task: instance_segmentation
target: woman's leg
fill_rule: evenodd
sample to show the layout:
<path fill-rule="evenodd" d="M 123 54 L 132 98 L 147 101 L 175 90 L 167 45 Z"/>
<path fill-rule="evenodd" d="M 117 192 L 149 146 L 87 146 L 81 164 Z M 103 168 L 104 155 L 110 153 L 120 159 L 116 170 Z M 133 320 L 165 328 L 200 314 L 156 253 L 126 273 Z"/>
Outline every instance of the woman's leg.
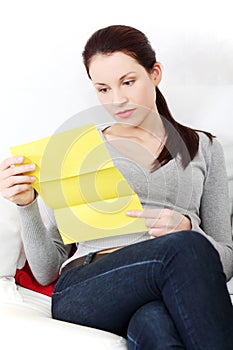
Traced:
<path fill-rule="evenodd" d="M 186 350 L 181 340 L 174 323 L 166 307 L 162 301 L 156 300 L 158 301 L 153 301 L 142 306 L 138 309 L 132 317 L 129 324 L 127 333 L 128 345 L 129 350 L 151 350 L 155 349 L 164 350 L 169 350 L 173 349 Z"/>
<path fill-rule="evenodd" d="M 70 322 L 81 324 L 105 330 L 125 336 L 131 319 L 138 309 L 144 305 L 157 300 L 164 303 L 170 315 L 187 350 L 232 350 L 233 340 L 233 310 L 226 286 L 225 279 L 218 253 L 207 239 L 198 233 L 188 231 L 184 231 L 128 246 L 107 255 L 93 263 L 84 267 L 74 267 L 61 276 L 54 290 L 52 308 L 53 317 Z"/>

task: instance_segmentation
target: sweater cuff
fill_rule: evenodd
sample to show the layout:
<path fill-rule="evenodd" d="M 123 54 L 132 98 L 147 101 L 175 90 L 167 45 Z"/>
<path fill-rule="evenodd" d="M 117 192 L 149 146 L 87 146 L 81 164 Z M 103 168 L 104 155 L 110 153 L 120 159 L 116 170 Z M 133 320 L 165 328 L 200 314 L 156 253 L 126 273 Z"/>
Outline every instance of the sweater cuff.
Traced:
<path fill-rule="evenodd" d="M 17 208 L 19 213 L 21 217 L 32 217 L 36 215 L 38 216 L 39 210 L 37 196 L 36 197 L 32 202 L 28 204 L 23 206 L 17 205 Z"/>

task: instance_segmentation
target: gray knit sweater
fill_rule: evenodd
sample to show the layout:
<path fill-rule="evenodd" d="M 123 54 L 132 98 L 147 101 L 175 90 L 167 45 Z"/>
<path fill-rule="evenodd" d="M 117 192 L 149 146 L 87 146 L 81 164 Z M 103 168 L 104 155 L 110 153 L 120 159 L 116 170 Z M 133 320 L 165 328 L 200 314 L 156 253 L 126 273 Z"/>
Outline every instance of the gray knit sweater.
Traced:
<path fill-rule="evenodd" d="M 138 195 L 143 207 L 152 208 L 169 208 L 189 217 L 192 223 L 192 229 L 202 234 L 212 243 L 219 253 L 228 281 L 233 274 L 233 245 L 231 231 L 227 178 L 223 152 L 221 144 L 215 138 L 212 144 L 208 137 L 200 132 L 200 140 L 198 153 L 185 170 L 182 167 L 178 156 L 157 170 L 153 173 L 120 154 L 106 142 L 108 148 L 115 165 L 121 172 Z M 41 284 L 48 284 L 57 278 L 62 265 L 66 264 L 71 249 L 71 245 L 64 245 L 56 225 L 53 211 L 41 202 L 46 210 L 47 220 L 45 225 L 41 217 L 38 199 L 26 206 L 18 207 L 22 225 L 22 236 L 26 256 L 35 277 Z M 140 233 L 129 234 L 77 243 L 77 251 L 70 259 L 85 255 L 92 251 L 96 251 L 112 247 L 123 246 L 149 239 L 148 232 L 138 232 Z M 100 133 L 104 140 L 102 132 Z"/>

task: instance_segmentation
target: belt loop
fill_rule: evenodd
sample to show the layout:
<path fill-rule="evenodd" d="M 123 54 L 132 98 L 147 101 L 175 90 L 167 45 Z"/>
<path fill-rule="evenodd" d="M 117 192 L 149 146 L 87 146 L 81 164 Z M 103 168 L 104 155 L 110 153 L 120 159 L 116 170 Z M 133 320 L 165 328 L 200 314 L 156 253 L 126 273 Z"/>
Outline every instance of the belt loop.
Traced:
<path fill-rule="evenodd" d="M 84 266 L 90 264 L 93 258 L 96 254 L 96 252 L 91 252 L 86 255 L 88 256 L 86 256 L 84 261 L 82 265 Z"/>

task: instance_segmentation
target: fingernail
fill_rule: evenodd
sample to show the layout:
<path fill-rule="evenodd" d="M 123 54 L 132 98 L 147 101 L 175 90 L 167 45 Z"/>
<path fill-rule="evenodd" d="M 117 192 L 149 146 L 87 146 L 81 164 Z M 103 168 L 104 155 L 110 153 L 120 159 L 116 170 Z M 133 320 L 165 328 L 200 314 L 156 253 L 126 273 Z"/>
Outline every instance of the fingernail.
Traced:
<path fill-rule="evenodd" d="M 17 160 L 19 161 L 17 162 L 22 162 L 24 158 L 21 156 L 20 157 L 19 156 Z"/>

